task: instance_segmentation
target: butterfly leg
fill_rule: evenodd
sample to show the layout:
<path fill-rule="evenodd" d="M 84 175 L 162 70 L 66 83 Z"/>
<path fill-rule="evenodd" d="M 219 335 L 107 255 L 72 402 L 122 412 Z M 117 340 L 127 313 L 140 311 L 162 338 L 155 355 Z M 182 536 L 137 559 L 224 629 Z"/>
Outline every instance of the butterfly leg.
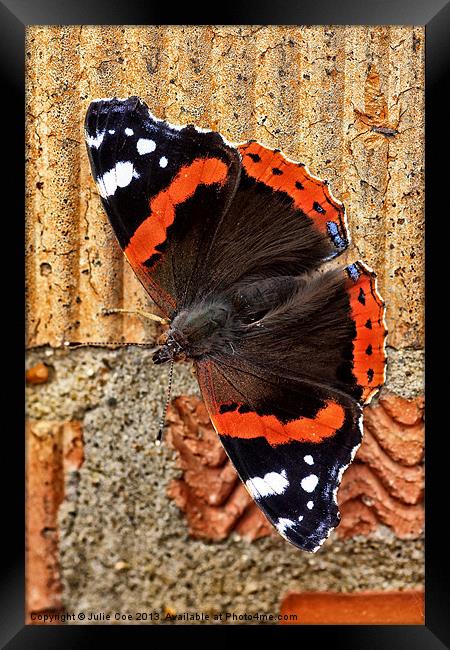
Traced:
<path fill-rule="evenodd" d="M 139 310 L 129 310 L 118 308 L 112 308 L 106 309 L 106 308 L 102 310 L 103 315 L 110 315 L 115 313 L 119 313 L 136 314 L 146 319 L 158 322 L 164 325 L 168 324 L 169 322 L 168 320 L 155 314 Z"/>

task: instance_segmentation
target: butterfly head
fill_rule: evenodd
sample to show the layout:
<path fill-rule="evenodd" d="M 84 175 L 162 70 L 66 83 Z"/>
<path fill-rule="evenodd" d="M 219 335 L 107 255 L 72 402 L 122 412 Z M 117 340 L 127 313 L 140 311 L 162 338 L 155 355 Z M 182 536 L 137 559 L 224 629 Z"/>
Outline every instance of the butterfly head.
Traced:
<path fill-rule="evenodd" d="M 178 340 L 170 330 L 165 342 L 153 355 L 153 360 L 155 364 L 161 364 L 173 360 L 178 360 L 185 357 L 184 350 L 184 343 L 182 340 Z"/>
<path fill-rule="evenodd" d="M 218 351 L 227 337 L 228 326 L 231 314 L 230 306 L 220 301 L 202 303 L 183 310 L 175 317 L 167 334 L 167 338 L 162 346 L 153 356 L 153 360 L 157 365 L 173 359 L 177 360 L 187 358 L 199 358 L 213 351 Z"/>

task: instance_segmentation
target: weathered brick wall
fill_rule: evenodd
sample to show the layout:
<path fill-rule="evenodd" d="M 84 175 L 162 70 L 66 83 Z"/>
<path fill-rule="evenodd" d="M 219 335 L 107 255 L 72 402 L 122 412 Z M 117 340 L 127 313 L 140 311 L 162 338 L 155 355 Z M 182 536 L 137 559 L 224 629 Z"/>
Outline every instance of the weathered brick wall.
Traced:
<path fill-rule="evenodd" d="M 345 203 L 353 244 L 347 259 L 361 258 L 378 272 L 381 292 L 388 305 L 389 345 L 395 348 L 420 347 L 423 343 L 423 80 L 424 33 L 422 28 L 398 27 L 371 28 L 361 27 L 149 27 L 139 28 L 81 27 L 32 27 L 27 34 L 27 158 L 27 229 L 28 345 L 61 344 L 65 339 L 105 341 L 124 336 L 126 340 L 144 340 L 147 334 L 139 321 L 100 317 L 102 306 L 132 306 L 146 301 L 146 296 L 128 268 L 113 238 L 90 175 L 83 137 L 84 114 L 93 97 L 141 95 L 156 114 L 177 123 L 193 122 L 200 126 L 217 129 L 233 142 L 254 138 L 307 164 L 313 173 L 330 181 L 334 194 Z"/>
<path fill-rule="evenodd" d="M 261 611 L 277 610 L 287 590 L 341 591 L 420 588 L 422 579 L 423 389 L 423 84 L 424 30 L 420 27 L 34 27 L 27 29 L 27 218 L 26 222 L 27 306 L 28 382 L 28 559 L 28 602 L 30 610 L 138 608 Z M 155 341 L 155 327 L 134 316 L 102 316 L 102 307 L 149 307 L 149 300 L 123 259 L 104 214 L 90 174 L 83 138 L 84 113 L 93 97 L 141 95 L 156 114 L 175 123 L 191 122 L 221 131 L 231 141 L 254 138 L 306 163 L 314 174 L 330 181 L 332 192 L 345 203 L 353 243 L 343 262 L 360 258 L 376 270 L 387 306 L 388 342 L 388 377 L 385 391 L 365 416 L 366 440 L 339 493 L 343 516 L 341 527 L 314 558 L 298 552 L 268 532 L 240 491 L 232 472 L 210 458 L 221 451 L 212 437 L 207 448 L 197 441 L 201 425 L 188 413 L 197 398 L 195 381 L 184 363 L 176 371 L 174 395 L 184 399 L 174 403 L 170 446 L 156 454 L 152 440 L 164 399 L 166 371 L 151 367 L 150 354 L 143 349 L 106 350 L 93 347 L 66 351 L 63 341 Z M 203 470 L 214 482 L 218 503 L 206 503 L 201 488 Z M 206 518 L 199 527 L 196 512 Z"/>

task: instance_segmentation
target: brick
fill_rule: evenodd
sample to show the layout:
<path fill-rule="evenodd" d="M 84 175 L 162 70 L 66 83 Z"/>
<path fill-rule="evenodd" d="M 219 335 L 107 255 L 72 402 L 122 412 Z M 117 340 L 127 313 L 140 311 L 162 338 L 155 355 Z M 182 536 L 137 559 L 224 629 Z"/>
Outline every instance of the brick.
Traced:
<path fill-rule="evenodd" d="M 49 371 L 47 366 L 43 363 L 39 363 L 34 366 L 30 368 L 26 371 L 26 382 L 33 385 L 38 384 L 47 383 L 49 376 Z"/>
<path fill-rule="evenodd" d="M 423 499 L 424 479 L 424 469 L 422 464 L 406 467 L 395 461 L 385 452 L 378 442 L 375 436 L 366 426 L 362 445 L 358 451 L 355 461 L 355 465 L 359 462 L 363 462 L 371 469 L 391 495 L 406 504 L 416 504 Z"/>
<path fill-rule="evenodd" d="M 83 116 L 92 98 L 139 94 L 157 115 L 178 123 L 191 122 L 221 131 L 229 140 L 239 141 L 254 138 L 307 164 L 314 174 L 330 181 L 332 192 L 345 203 L 353 244 L 346 260 L 362 259 L 378 272 L 381 293 L 387 304 L 388 344 L 395 348 L 420 348 L 423 344 L 423 319 L 424 125 L 424 27 L 400 26 L 158 26 L 27 26 L 27 126 L 26 217 L 27 345 L 62 345 L 63 341 L 153 341 L 157 333 L 154 325 L 135 316 L 102 316 L 102 307 L 151 308 L 147 295 L 123 259 L 105 215 L 90 173 L 83 137 Z"/>
<path fill-rule="evenodd" d="M 26 427 L 26 610 L 29 624 L 31 613 L 53 613 L 62 611 L 61 586 L 58 547 L 58 509 L 64 497 L 64 482 L 66 473 L 78 470 L 83 461 L 82 433 L 80 423 L 76 421 L 63 422 L 29 420 Z"/>
<path fill-rule="evenodd" d="M 337 535 L 342 538 L 347 538 L 359 535 L 368 535 L 376 530 L 379 525 L 379 519 L 373 509 L 367 505 L 359 498 L 349 498 L 347 500 L 341 501 L 339 505 L 341 516 L 341 521 L 337 531 Z"/>
<path fill-rule="evenodd" d="M 392 497 L 369 467 L 354 463 L 345 472 L 338 494 L 338 503 L 342 504 L 348 500 L 358 498 L 366 505 L 370 507 L 379 522 L 391 528 L 397 537 L 404 539 L 416 538 L 422 533 L 424 524 L 424 510 L 422 504 L 414 505 L 405 505 Z M 337 530 L 337 534 L 342 537 L 347 537 L 354 533 L 343 520 Z"/>
<path fill-rule="evenodd" d="M 423 502 L 424 480 L 423 454 L 424 442 L 424 397 L 407 399 L 384 390 L 377 403 L 364 409 L 364 433 L 363 442 L 356 455 L 354 463 L 344 474 L 338 496 L 342 519 L 337 531 L 339 537 L 345 538 L 360 534 L 368 534 L 376 530 L 380 523 L 391 528 L 398 538 L 406 539 L 418 537 L 424 530 L 424 511 Z"/>
<path fill-rule="evenodd" d="M 316 592 L 293 593 L 289 594 L 283 599 L 281 607 L 281 614 L 287 616 L 297 614 L 297 624 L 324 625 L 420 625 L 424 625 L 424 592 L 418 591 L 377 591 L 346 593 Z M 283 624 L 291 624 L 296 621 L 286 620 Z"/>
<path fill-rule="evenodd" d="M 417 398 L 413 400 L 407 400 L 397 396 L 394 400 L 389 396 L 379 400 L 378 404 L 364 411 L 364 427 L 373 433 L 379 444 L 394 461 L 407 466 L 414 466 L 422 461 L 424 448 L 424 424 L 422 407 L 420 417 L 412 416 L 414 424 L 407 424 L 396 418 L 399 412 L 397 406 L 393 410 L 393 405 L 404 405 L 406 414 L 411 408 L 411 403 L 415 405 L 414 410 L 423 404 L 423 398 Z M 399 416 L 408 419 L 407 415 L 403 416 Z"/>
<path fill-rule="evenodd" d="M 379 401 L 387 413 L 389 417 L 399 423 L 410 426 L 422 423 L 424 414 L 424 398 L 422 397 L 415 399 L 405 399 L 393 393 L 388 392 L 384 392 Z"/>

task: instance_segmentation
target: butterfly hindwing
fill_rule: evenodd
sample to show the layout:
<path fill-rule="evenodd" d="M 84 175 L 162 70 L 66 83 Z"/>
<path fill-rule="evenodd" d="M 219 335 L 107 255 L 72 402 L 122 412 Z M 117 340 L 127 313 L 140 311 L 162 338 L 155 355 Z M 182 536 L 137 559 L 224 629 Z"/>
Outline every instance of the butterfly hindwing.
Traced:
<path fill-rule="evenodd" d="M 221 365 L 199 363 L 197 369 L 200 385 L 213 424 L 227 453 L 251 495 L 268 519 L 287 540 L 303 550 L 315 551 L 339 522 L 336 495 L 343 472 L 350 463 L 361 441 L 361 406 L 349 396 L 305 383 L 279 380 L 261 374 L 261 381 L 255 381 L 255 376 L 235 373 Z M 244 398 L 239 396 L 244 383 L 251 385 Z M 249 404 L 248 393 L 255 395 Z"/>
<path fill-rule="evenodd" d="M 229 456 L 258 505 L 281 534 L 294 544 L 305 550 L 315 550 L 339 521 L 336 495 L 343 472 L 351 461 L 361 441 L 361 407 L 383 380 L 385 360 L 384 345 L 385 333 L 383 304 L 376 290 L 373 274 L 358 262 L 344 269 L 310 274 L 303 277 L 257 283 L 256 292 L 253 285 L 236 287 L 246 307 L 247 333 L 233 343 L 233 354 L 215 357 L 214 361 L 197 363 L 198 378 L 211 419 Z M 377 374 L 368 374 L 376 383 L 369 385 L 366 364 L 373 364 Z M 369 316 L 374 321 L 370 331 L 366 326 Z M 252 314 L 257 314 L 260 320 L 252 321 Z M 361 340 L 366 347 L 361 355 Z"/>
<path fill-rule="evenodd" d="M 348 276 L 346 283 L 346 291 L 350 301 L 351 317 L 355 325 L 355 336 L 353 340 L 352 361 L 352 372 L 357 383 L 362 389 L 362 402 L 367 404 L 384 383 L 386 362 L 385 343 L 387 332 L 384 316 L 385 312 L 385 304 L 378 292 L 375 273 L 359 261 L 346 267 L 345 271 Z"/>
<path fill-rule="evenodd" d="M 343 269 L 312 272 L 293 277 L 262 279 L 235 284 L 236 308 L 247 321 L 244 331 L 233 343 L 236 355 L 219 361 L 231 365 L 231 374 L 245 363 L 247 368 L 260 367 L 265 372 L 294 382 L 299 380 L 343 392 L 362 404 L 366 403 L 384 381 L 386 328 L 384 322 L 384 304 L 377 291 L 374 274 L 359 261 Z M 312 399 L 308 394 L 306 398 L 308 405 Z"/>

